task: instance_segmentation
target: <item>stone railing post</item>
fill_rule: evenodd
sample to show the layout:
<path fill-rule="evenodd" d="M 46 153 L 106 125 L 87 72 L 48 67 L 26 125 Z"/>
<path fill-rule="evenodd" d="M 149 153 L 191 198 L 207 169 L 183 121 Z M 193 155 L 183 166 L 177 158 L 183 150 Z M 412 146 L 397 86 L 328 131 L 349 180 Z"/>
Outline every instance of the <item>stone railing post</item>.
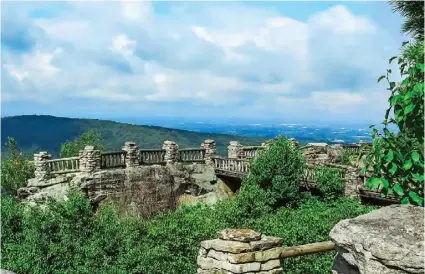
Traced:
<path fill-rule="evenodd" d="M 79 155 L 80 167 L 80 171 L 88 173 L 100 170 L 101 166 L 101 155 L 99 150 L 95 150 L 93 146 L 87 146 L 83 149 L 85 150 L 80 150 Z"/>
<path fill-rule="evenodd" d="M 202 147 L 205 149 L 205 157 L 204 155 L 205 162 L 206 164 L 210 164 L 213 162 L 212 159 L 212 158 L 216 156 L 216 142 L 213 140 L 212 140 L 209 139 L 204 141 L 201 146 Z"/>
<path fill-rule="evenodd" d="M 123 145 L 122 150 L 126 152 L 125 159 L 126 168 L 127 167 L 132 167 L 139 166 L 139 161 L 140 151 L 138 147 L 135 142 L 125 142 L 124 147 Z"/>
<path fill-rule="evenodd" d="M 296 140 L 295 138 L 290 138 L 289 140 L 291 143 L 295 148 L 299 148 L 299 144 Z"/>
<path fill-rule="evenodd" d="M 50 178 L 49 177 L 49 173 L 50 173 L 49 169 L 48 164 L 46 161 L 51 159 L 51 155 L 46 152 L 39 152 L 38 154 L 34 154 L 34 160 L 35 170 L 34 175 L 36 180 L 39 181 L 45 181 Z"/>
<path fill-rule="evenodd" d="M 179 149 L 178 145 L 174 142 L 170 141 L 164 141 L 162 149 L 164 149 L 166 150 L 165 154 L 164 159 L 167 164 L 170 163 L 174 163 L 178 161 L 179 159 Z"/>
<path fill-rule="evenodd" d="M 344 181 L 345 185 L 344 190 L 344 194 L 345 196 L 349 196 L 353 198 L 359 198 L 359 192 L 358 188 L 364 185 L 361 177 L 360 176 L 360 169 L 356 167 L 348 166 L 345 172 L 345 176 Z"/>
<path fill-rule="evenodd" d="M 198 269 L 197 273 L 209 274 L 216 273 L 284 273 L 279 259 L 281 252 L 281 238 L 266 236 L 254 231 L 246 229 L 225 229 L 218 234 L 218 239 L 202 241 L 201 246 L 197 259 Z"/>
<path fill-rule="evenodd" d="M 242 145 L 237 141 L 230 141 L 230 143 L 228 147 L 228 158 L 240 158 L 242 153 Z"/>

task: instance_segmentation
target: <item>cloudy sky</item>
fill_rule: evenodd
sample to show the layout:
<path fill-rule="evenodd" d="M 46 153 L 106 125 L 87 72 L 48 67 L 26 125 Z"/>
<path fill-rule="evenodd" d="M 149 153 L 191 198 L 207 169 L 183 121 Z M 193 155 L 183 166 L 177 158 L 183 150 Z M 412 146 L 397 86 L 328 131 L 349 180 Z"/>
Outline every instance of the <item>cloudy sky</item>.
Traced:
<path fill-rule="evenodd" d="M 377 84 L 376 80 L 388 67 L 388 59 L 399 52 L 400 44 L 407 38 L 400 34 L 401 16 L 392 13 L 391 8 L 386 2 L 268 2 L 131 2 L 127 1 L 105 2 L 2 2 L 1 63 L 1 96 L 2 116 L 26 114 L 48 114 L 61 116 L 106 118 L 162 116 L 219 119 L 227 117 L 277 119 L 292 121 L 381 121 L 387 104 L 386 83 Z"/>

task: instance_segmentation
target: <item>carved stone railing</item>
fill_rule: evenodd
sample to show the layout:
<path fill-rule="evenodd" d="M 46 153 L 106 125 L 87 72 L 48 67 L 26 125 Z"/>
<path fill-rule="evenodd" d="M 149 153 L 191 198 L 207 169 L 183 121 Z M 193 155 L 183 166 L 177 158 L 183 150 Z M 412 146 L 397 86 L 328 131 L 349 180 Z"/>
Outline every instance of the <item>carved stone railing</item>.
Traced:
<path fill-rule="evenodd" d="M 68 157 L 70 158 L 66 158 L 47 160 L 46 162 L 49 174 L 58 174 L 67 173 L 78 172 L 80 171 L 79 162 L 79 157 Z"/>
<path fill-rule="evenodd" d="M 140 152 L 140 158 L 139 162 L 141 165 L 146 164 L 161 164 L 165 163 L 165 156 L 166 150 L 164 149 L 141 149 Z"/>
<path fill-rule="evenodd" d="M 256 157 L 260 151 L 264 150 L 265 147 L 263 146 L 245 146 L 241 148 L 241 155 L 242 159 L 247 159 Z"/>
<path fill-rule="evenodd" d="M 125 161 L 126 152 L 124 151 L 116 151 L 112 152 L 107 152 L 101 153 L 101 164 L 100 168 L 102 169 L 113 168 L 124 167 L 126 166 Z"/>
<path fill-rule="evenodd" d="M 205 161 L 205 157 L 206 149 L 202 148 L 190 148 L 186 149 L 180 149 L 179 152 L 179 160 L 182 162 L 203 162 Z"/>
<path fill-rule="evenodd" d="M 344 144 L 346 145 L 342 145 L 343 149 L 349 152 L 350 154 L 355 155 L 359 155 L 360 153 L 360 148 L 361 146 L 357 144 Z"/>
<path fill-rule="evenodd" d="M 213 160 L 215 169 L 220 171 L 234 173 L 247 174 L 249 171 L 249 163 L 247 160 L 241 159 L 233 159 L 217 157 L 214 157 Z"/>

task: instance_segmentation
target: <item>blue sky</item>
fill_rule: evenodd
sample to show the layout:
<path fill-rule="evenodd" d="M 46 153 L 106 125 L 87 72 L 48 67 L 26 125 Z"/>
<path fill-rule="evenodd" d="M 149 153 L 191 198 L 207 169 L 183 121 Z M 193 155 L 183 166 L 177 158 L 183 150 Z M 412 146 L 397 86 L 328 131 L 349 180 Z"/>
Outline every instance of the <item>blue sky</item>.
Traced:
<path fill-rule="evenodd" d="M 107 2 L 2 2 L 1 98 L 2 116 L 26 114 L 47 114 L 60 116 L 105 118 L 162 116 L 167 117 L 187 117 L 195 119 L 268 119 L 292 122 L 300 121 L 327 122 L 380 122 L 386 109 L 388 96 L 385 84 L 377 84 L 376 79 L 389 67 L 388 59 L 398 53 L 402 42 L 408 38 L 399 33 L 403 19 L 397 14 L 393 14 L 387 2 L 133 2 L 125 1 Z"/>

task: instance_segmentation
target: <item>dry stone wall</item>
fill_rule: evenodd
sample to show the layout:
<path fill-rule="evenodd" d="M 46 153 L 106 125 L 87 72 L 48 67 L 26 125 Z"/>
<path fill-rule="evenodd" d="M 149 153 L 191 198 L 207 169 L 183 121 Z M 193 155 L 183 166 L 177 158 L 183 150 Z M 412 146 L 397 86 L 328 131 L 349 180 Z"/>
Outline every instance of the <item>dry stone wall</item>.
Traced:
<path fill-rule="evenodd" d="M 266 236 L 258 232 L 246 229 L 227 229 L 219 232 L 218 239 L 202 241 L 201 246 L 197 259 L 198 267 L 197 273 L 202 274 L 214 274 L 218 273 L 229 274 L 237 273 L 252 274 L 256 273 L 261 274 L 274 274 L 283 273 L 279 257 L 281 252 L 280 246 L 282 238 Z"/>

